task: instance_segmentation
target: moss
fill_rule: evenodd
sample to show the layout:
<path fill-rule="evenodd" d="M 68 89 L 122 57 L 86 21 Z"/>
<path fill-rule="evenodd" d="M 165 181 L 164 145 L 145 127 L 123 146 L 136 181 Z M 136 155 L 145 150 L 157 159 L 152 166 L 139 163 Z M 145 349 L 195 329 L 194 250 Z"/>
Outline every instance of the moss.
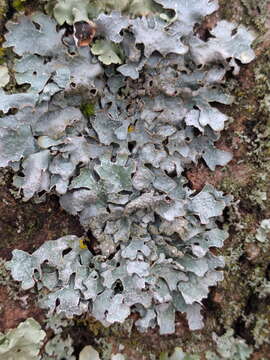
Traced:
<path fill-rule="evenodd" d="M 5 49 L 0 47 L 0 65 L 2 65 L 5 61 L 5 53 L 6 53 Z"/>
<path fill-rule="evenodd" d="M 1 58 L 5 55 L 6 51 L 6 49 L 4 48 L 0 48 L 0 58 Z"/>
<path fill-rule="evenodd" d="M 12 2 L 12 6 L 15 10 L 19 12 L 24 10 L 25 8 L 25 4 L 26 0 L 13 0 Z"/>
<path fill-rule="evenodd" d="M 85 117 L 87 117 L 87 118 L 91 116 L 95 115 L 95 104 L 90 103 L 86 103 L 81 106 L 81 110 Z"/>
<path fill-rule="evenodd" d="M 0 20 L 5 17 L 8 7 L 7 2 L 6 0 L 0 0 Z"/>

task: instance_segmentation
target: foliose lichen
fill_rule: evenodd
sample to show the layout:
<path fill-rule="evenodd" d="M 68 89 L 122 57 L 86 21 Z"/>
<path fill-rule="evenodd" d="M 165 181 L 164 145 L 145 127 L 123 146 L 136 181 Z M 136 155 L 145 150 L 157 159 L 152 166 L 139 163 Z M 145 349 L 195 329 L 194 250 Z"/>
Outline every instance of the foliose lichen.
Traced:
<path fill-rule="evenodd" d="M 76 47 L 73 35 L 58 27 L 56 21 L 44 14 L 20 15 L 15 22 L 8 22 L 5 47 L 11 47 L 20 58 L 16 62 L 14 75 L 18 85 L 28 84 L 27 91 L 11 94 L 1 89 L 0 109 L 4 114 L 0 119 L 0 167 L 10 167 L 17 173 L 14 177 L 14 185 L 22 190 L 25 201 L 44 193 L 54 192 L 59 196 L 61 205 L 67 212 L 79 216 L 81 223 L 92 239 L 88 248 L 81 248 L 79 239 L 72 235 L 45 243 L 31 255 L 21 250 L 14 250 L 12 259 L 7 266 L 15 280 L 21 281 L 24 290 L 35 286 L 50 290 L 41 305 L 69 317 L 89 311 L 106 326 L 116 322 L 122 322 L 133 312 L 139 313 L 140 317 L 136 324 L 140 331 L 159 325 L 161 335 L 175 332 L 175 314 L 178 310 L 186 314 L 190 329 L 202 328 L 201 302 L 208 296 L 209 288 L 222 279 L 223 258 L 213 254 L 211 247 L 221 248 L 228 232 L 219 229 L 217 222 L 232 199 L 208 184 L 197 194 L 189 188 L 183 172 L 202 159 L 211 170 L 230 161 L 233 155 L 214 146 L 228 119 L 214 104 L 230 105 L 234 99 L 222 89 L 227 71 L 238 73 L 240 63 L 247 64 L 256 57 L 251 47 L 254 36 L 242 26 L 221 21 L 211 30 L 209 39 L 201 39 L 194 26 L 219 8 L 217 1 L 179 1 L 158 0 L 145 2 L 135 1 L 117 1 L 108 13 L 111 1 L 103 1 L 95 14 L 90 12 L 90 2 L 58 1 L 49 8 L 60 25 L 92 20 L 97 24 L 96 39 L 91 47 Z M 94 104 L 94 109 L 85 113 L 83 104 Z"/>
<path fill-rule="evenodd" d="M 38 322 L 31 318 L 30 318 L 25 321 L 19 324 L 17 328 L 10 330 L 5 334 L 0 333 L 0 356 L 2 360 L 36 360 L 40 359 L 40 349 L 43 341 L 46 335 L 45 331 L 42 330 Z"/>

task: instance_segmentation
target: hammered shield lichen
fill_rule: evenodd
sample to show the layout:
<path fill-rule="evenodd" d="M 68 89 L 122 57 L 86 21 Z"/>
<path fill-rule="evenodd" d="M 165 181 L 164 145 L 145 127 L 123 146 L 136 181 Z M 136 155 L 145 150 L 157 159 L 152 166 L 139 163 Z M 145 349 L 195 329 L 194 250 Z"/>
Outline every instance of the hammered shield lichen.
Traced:
<path fill-rule="evenodd" d="M 227 235 L 216 223 L 232 199 L 208 184 L 198 194 L 191 190 L 183 173 L 202 158 L 211 170 L 228 163 L 232 157 L 230 153 L 214 147 L 229 118 L 216 107 L 217 103 L 230 105 L 234 99 L 223 91 L 223 85 L 227 71 L 239 72 L 239 62 L 248 63 L 255 57 L 251 45 L 254 38 L 244 27 L 222 21 L 218 23 L 207 40 L 201 39 L 193 26 L 218 8 L 217 1 L 192 2 L 187 8 L 186 1 L 120 1 L 114 10 L 123 12 L 108 11 L 110 4 L 106 1 L 93 13 L 88 3 L 58 0 L 52 12 L 59 23 L 73 24 L 79 11 L 97 22 L 97 37 L 90 48 L 76 48 L 73 37 L 58 28 L 54 19 L 40 13 L 19 17 L 16 22 L 9 22 L 5 45 L 22 57 L 16 61 L 15 77 L 18 84 L 30 84 L 25 93 L 9 94 L 2 90 L 2 111 L 7 114 L 0 119 L 1 166 L 10 166 L 15 170 L 14 185 L 21 189 L 25 200 L 50 192 L 59 195 L 61 206 L 68 212 L 79 217 L 81 223 L 98 245 L 90 249 L 81 249 L 79 239 L 74 236 L 69 236 L 45 243 L 31 255 L 19 250 L 14 250 L 12 259 L 7 266 L 15 279 L 21 281 L 23 289 L 29 289 L 37 282 L 39 289 L 46 288 L 50 291 L 42 300 L 42 306 L 70 317 L 89 312 L 106 326 L 116 322 L 123 322 L 133 311 L 141 315 L 136 324 L 141 331 L 159 325 L 161 334 L 175 333 L 175 312 L 186 313 L 189 327 L 194 330 L 202 327 L 201 302 L 208 296 L 209 288 L 222 279 L 223 258 L 212 253 L 211 247 L 222 247 Z M 83 104 L 96 104 L 87 118 L 81 110 Z M 13 114 L 8 113 L 13 108 L 19 110 Z M 24 42 L 25 36 L 34 42 Z"/>

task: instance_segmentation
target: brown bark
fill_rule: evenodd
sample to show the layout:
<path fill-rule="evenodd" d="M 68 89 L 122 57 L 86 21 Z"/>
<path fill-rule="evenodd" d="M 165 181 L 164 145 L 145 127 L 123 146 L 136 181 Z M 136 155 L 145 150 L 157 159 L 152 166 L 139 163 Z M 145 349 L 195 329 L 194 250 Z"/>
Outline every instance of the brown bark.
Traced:
<path fill-rule="evenodd" d="M 219 144 L 220 148 L 234 150 L 234 160 L 224 169 L 219 168 L 214 172 L 209 171 L 201 161 L 196 168 L 188 171 L 187 176 L 193 188 L 199 190 L 207 183 L 214 184 L 217 188 L 233 195 L 237 203 L 225 214 L 225 221 L 230 232 L 230 236 L 220 254 L 226 257 L 225 280 L 212 290 L 210 296 L 204 303 L 205 328 L 201 331 L 193 333 L 188 330 L 183 316 L 178 315 L 176 335 L 161 337 L 157 331 L 150 331 L 144 336 L 134 330 L 130 333 L 128 329 L 132 319 L 122 326 L 114 326 L 107 330 L 91 318 L 78 319 L 76 328 L 71 329 L 71 333 L 78 348 L 83 347 L 83 339 L 95 338 L 100 341 L 98 346 L 101 350 L 109 343 L 116 349 L 119 342 L 125 346 L 124 352 L 129 360 L 150 359 L 150 353 L 158 354 L 162 351 L 170 351 L 176 346 L 181 346 L 187 351 L 199 353 L 203 360 L 205 351 L 213 349 L 212 333 L 223 334 L 226 328 L 233 328 L 236 336 L 240 336 L 255 349 L 251 359 L 270 359 L 270 293 L 260 296 L 264 282 L 270 281 L 270 260 L 269 243 L 259 243 L 254 240 L 254 235 L 261 221 L 270 217 L 269 200 L 263 201 L 263 193 L 269 199 L 270 191 L 268 183 L 270 168 L 270 150 L 268 140 L 270 132 L 270 23 L 270 6 L 267 1 L 245 0 L 228 1 L 220 0 L 220 11 L 207 19 L 204 24 L 204 28 L 211 28 L 219 18 L 243 23 L 256 32 L 258 36 L 255 44 L 256 60 L 249 65 L 243 66 L 238 77 L 228 79 L 227 88 L 232 90 L 236 98 L 236 104 L 224 110 L 235 119 L 223 133 Z M 0 256 L 6 259 L 10 258 L 11 251 L 15 248 L 31 251 L 48 239 L 53 239 L 69 233 L 81 235 L 82 230 L 77 220 L 68 216 L 59 207 L 57 199 L 51 197 L 43 204 L 37 205 L 31 202 L 26 204 L 11 195 L 10 174 L 2 173 L 0 194 L 1 198 L 0 213 Z M 7 302 L 4 291 L 0 289 L 0 301 L 6 305 L 0 309 L 1 326 L 0 330 L 4 330 L 31 316 L 42 319 L 36 307 L 27 309 L 17 300 Z M 79 340 L 77 334 L 78 328 L 82 335 Z"/>

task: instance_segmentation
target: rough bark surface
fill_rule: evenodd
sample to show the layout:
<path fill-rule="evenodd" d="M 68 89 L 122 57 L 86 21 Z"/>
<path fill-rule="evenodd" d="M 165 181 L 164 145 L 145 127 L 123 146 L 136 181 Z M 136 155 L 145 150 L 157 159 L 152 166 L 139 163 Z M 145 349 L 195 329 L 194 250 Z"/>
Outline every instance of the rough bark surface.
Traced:
<path fill-rule="evenodd" d="M 233 195 L 236 203 L 224 215 L 224 222 L 230 233 L 230 237 L 219 253 L 226 257 L 225 280 L 212 290 L 210 295 L 204 303 L 205 328 L 201 331 L 189 332 L 184 317 L 178 316 L 176 333 L 171 336 L 160 336 L 156 330 L 142 335 L 132 328 L 133 318 L 129 319 L 123 326 L 113 326 L 107 329 L 91 318 L 85 316 L 77 319 L 76 324 L 70 331 L 75 343 L 75 348 L 78 352 L 84 345 L 91 344 L 101 351 L 111 348 L 118 352 L 119 343 L 125 346 L 123 352 L 129 360 L 151 359 L 150 354 L 159 354 L 163 351 L 170 351 L 176 346 L 181 346 L 185 351 L 200 354 L 203 360 L 205 351 L 214 349 L 212 332 L 222 335 L 228 327 L 234 329 L 235 335 L 241 337 L 255 349 L 251 359 L 270 359 L 270 292 L 268 288 L 261 297 L 262 288 L 270 279 L 270 261 L 269 242 L 260 243 L 255 240 L 255 234 L 262 220 L 270 217 L 269 197 L 270 149 L 269 143 L 270 127 L 270 5 L 269 1 L 243 0 L 230 1 L 220 0 L 220 11 L 206 20 L 201 31 L 211 29 L 219 18 L 243 23 L 258 34 L 255 46 L 257 57 L 253 63 L 242 67 L 239 77 L 228 77 L 226 86 L 234 93 L 236 100 L 235 105 L 222 109 L 234 119 L 223 134 L 218 147 L 233 150 L 235 159 L 225 167 L 212 172 L 201 162 L 187 174 L 191 187 L 199 191 L 207 183 L 214 184 L 217 188 Z M 68 234 L 81 235 L 83 232 L 77 220 L 67 215 L 59 206 L 57 199 L 52 196 L 43 204 L 23 203 L 12 190 L 10 173 L 2 172 L 0 184 L 0 258 L 9 259 L 14 248 L 32 251 L 38 247 L 47 239 L 53 239 Z M 11 294 L 19 293 L 16 286 L 10 284 L 11 280 L 8 276 L 5 283 L 0 282 L 0 332 L 15 326 L 21 321 L 31 316 L 42 322 L 45 316 L 37 307 L 33 306 L 35 294 L 20 294 L 29 298 L 27 302 Z M 5 1 L 0 0 L 0 29 L 6 17 L 7 5 Z M 7 57 L 0 47 L 0 61 Z M 25 2 L 26 11 L 32 11 L 33 1 L 29 8 Z M 10 8 L 8 13 L 10 17 L 15 9 Z M 0 275 L 5 271 L 0 267 Z"/>

